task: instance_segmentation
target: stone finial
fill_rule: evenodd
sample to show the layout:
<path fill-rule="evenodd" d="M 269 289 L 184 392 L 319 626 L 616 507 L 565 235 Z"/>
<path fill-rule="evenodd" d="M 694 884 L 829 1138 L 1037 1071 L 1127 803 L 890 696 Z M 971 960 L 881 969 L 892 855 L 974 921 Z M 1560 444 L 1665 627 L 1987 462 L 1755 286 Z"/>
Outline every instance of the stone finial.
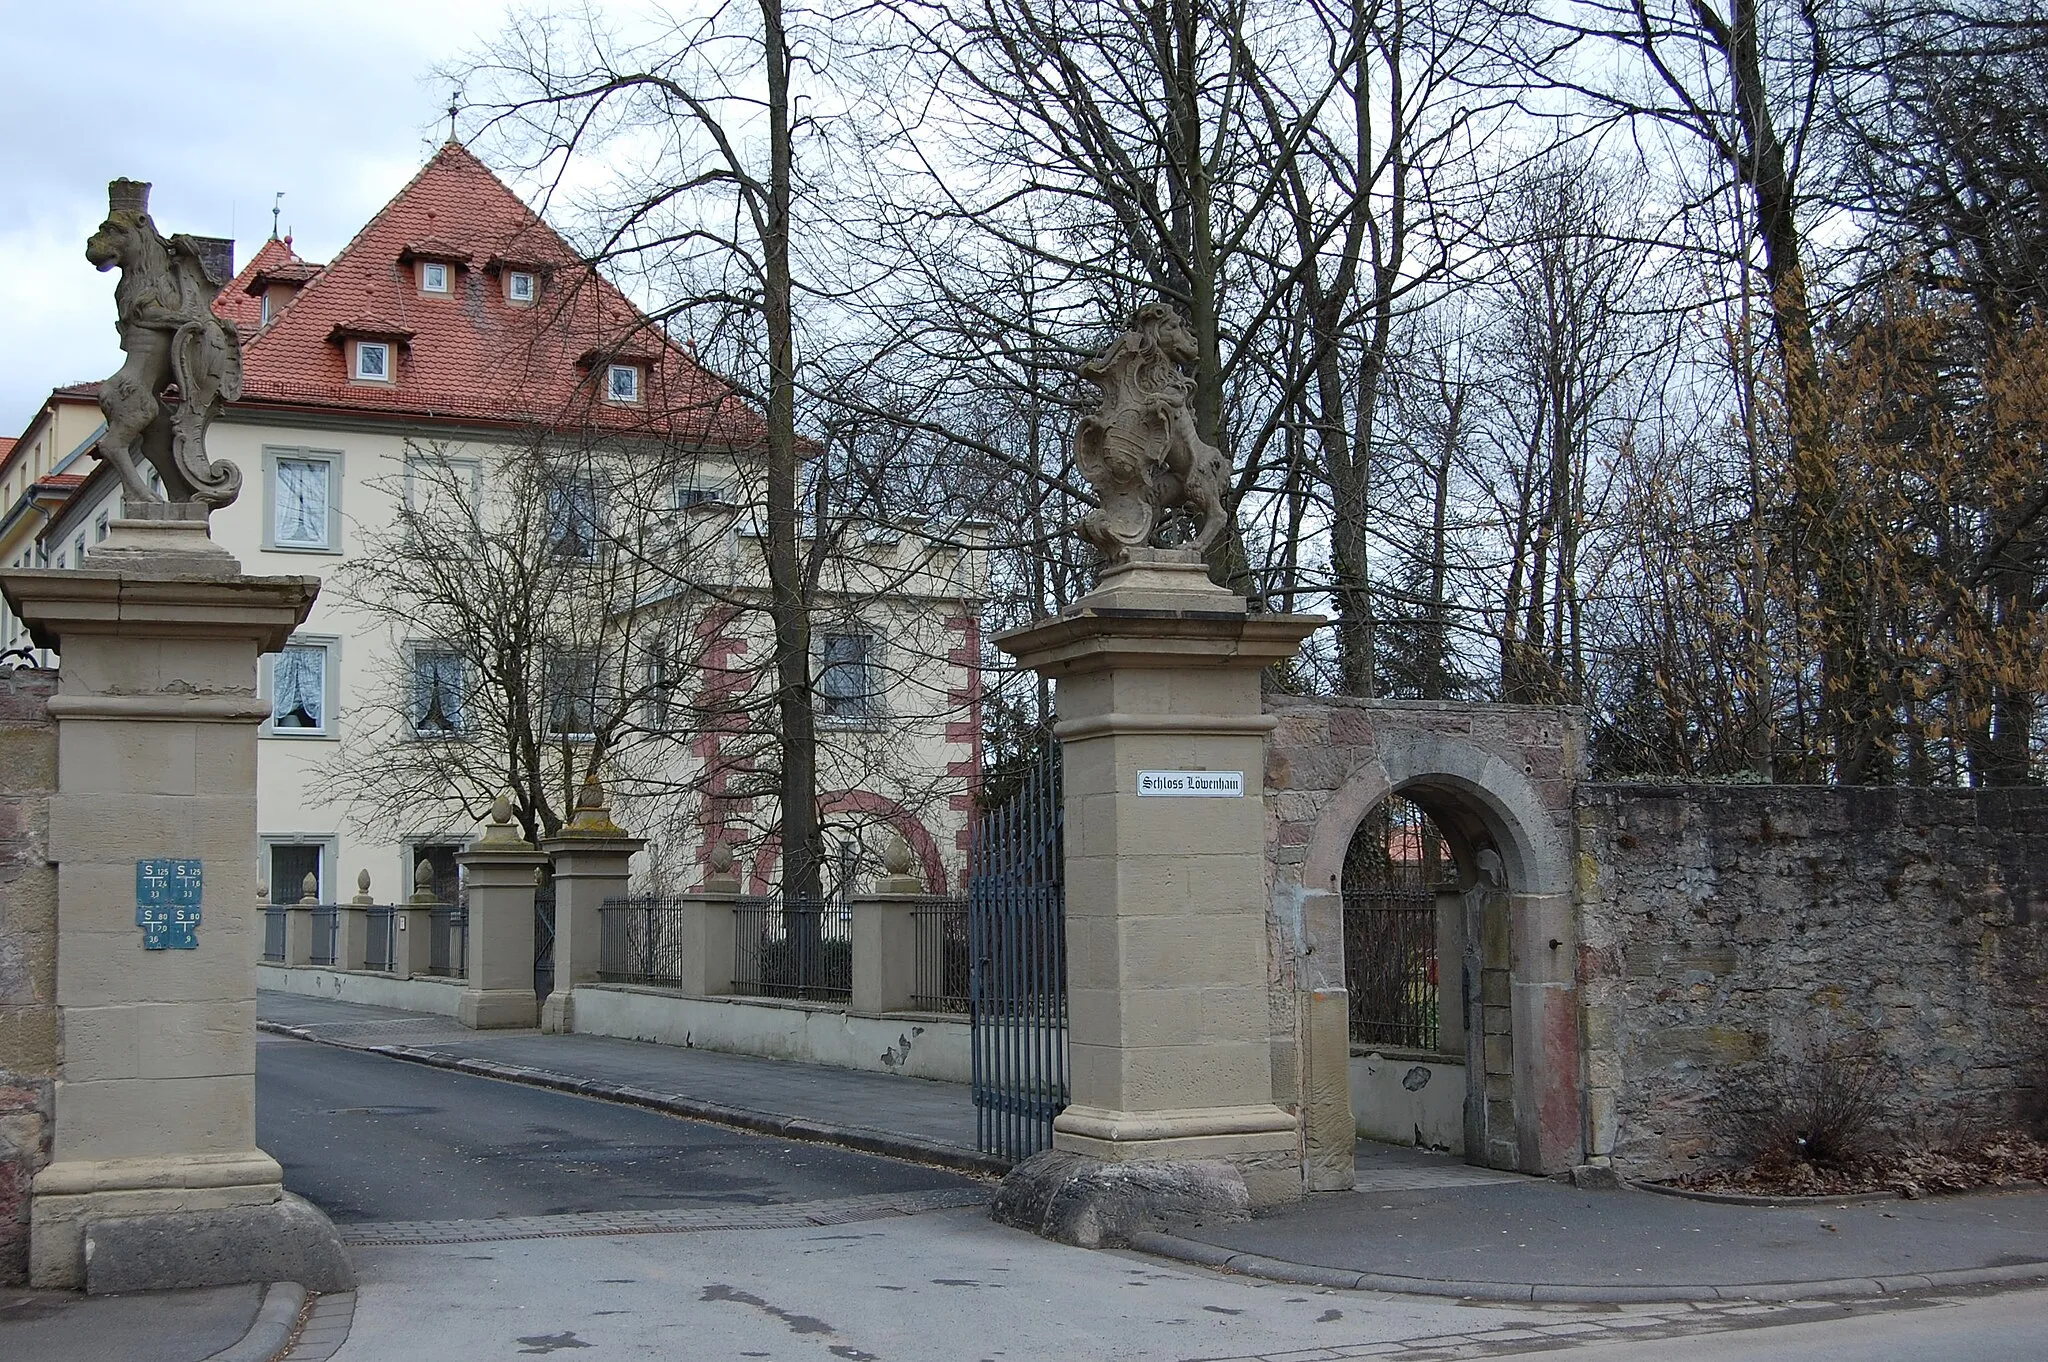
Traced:
<path fill-rule="evenodd" d="M 259 877 L 256 884 L 256 896 L 260 904 L 268 906 L 270 893 L 268 884 Z"/>
<path fill-rule="evenodd" d="M 422 857 L 416 863 L 414 870 L 415 888 L 410 900 L 415 904 L 438 904 L 439 900 L 435 896 L 433 888 L 434 870 L 430 862 Z"/>
<path fill-rule="evenodd" d="M 513 805 L 509 795 L 501 793 L 493 802 L 488 815 L 489 822 L 480 839 L 481 844 L 503 846 L 511 845 L 526 846 L 520 830 L 513 822 Z"/>
<path fill-rule="evenodd" d="M 611 838 L 625 837 L 625 831 L 611 818 L 604 789 L 596 771 L 587 773 L 578 792 L 573 813 L 563 830 L 563 835 Z"/>
<path fill-rule="evenodd" d="M 704 883 L 704 888 L 707 893 L 738 894 L 739 883 L 735 870 L 735 857 L 732 847 L 727 843 L 720 841 L 711 844 L 707 856 L 709 871 Z"/>
<path fill-rule="evenodd" d="M 1231 473 L 1220 451 L 1197 433 L 1190 399 L 1193 383 L 1181 370 L 1199 357 L 1196 341 L 1176 311 L 1163 303 L 1139 307 L 1128 329 L 1099 357 L 1082 366 L 1081 374 L 1103 390 L 1100 407 L 1080 422 L 1075 441 L 1076 466 L 1098 495 L 1099 503 L 1078 524 L 1080 536 L 1100 550 L 1109 566 L 1130 562 L 1133 549 L 1171 546 L 1165 539 L 1176 513 L 1184 513 L 1193 524 L 1191 537 L 1178 546 L 1200 557 L 1216 543 L 1229 525 L 1224 505 Z"/>
<path fill-rule="evenodd" d="M 368 905 L 373 902 L 370 891 L 371 877 L 367 868 L 361 868 L 357 877 L 357 892 L 353 901 L 357 905 Z"/>
<path fill-rule="evenodd" d="M 892 833 L 884 843 L 882 858 L 886 873 L 894 878 L 911 874 L 912 853 L 907 841 L 899 834 Z"/>
<path fill-rule="evenodd" d="M 316 872 L 308 872 L 302 881 L 301 888 L 303 901 L 318 902 L 319 892 L 318 876 Z"/>

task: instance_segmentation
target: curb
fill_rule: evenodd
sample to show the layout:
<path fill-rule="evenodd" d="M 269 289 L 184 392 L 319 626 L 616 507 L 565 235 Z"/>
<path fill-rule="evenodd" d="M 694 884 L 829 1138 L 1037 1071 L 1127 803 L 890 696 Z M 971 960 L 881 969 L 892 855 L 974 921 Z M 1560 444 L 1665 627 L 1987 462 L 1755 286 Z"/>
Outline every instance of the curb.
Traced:
<path fill-rule="evenodd" d="M 294 1281 L 267 1284 L 256 1317 L 242 1339 L 207 1358 L 203 1362 L 269 1362 L 282 1350 L 296 1327 L 307 1298 L 306 1289 Z"/>
<path fill-rule="evenodd" d="M 1928 1289 L 2048 1281 L 2048 1261 L 1893 1276 L 1720 1285 L 1612 1286 L 1469 1281 L 1401 1276 L 1302 1264 L 1204 1243 L 1166 1232 L 1148 1231 L 1132 1236 L 1131 1249 L 1196 1265 L 1289 1284 L 1407 1295 L 1518 1303 L 1635 1304 L 1659 1302 L 1786 1301 L 1838 1298 L 1866 1298 Z"/>
<path fill-rule="evenodd" d="M 1629 1189 L 1704 1203 L 1782 1209 L 1812 1209 L 1906 1201 L 1931 1201 L 2018 1193 L 2043 1190 L 2048 1183 L 2022 1179 L 1912 1197 L 1894 1189 L 1832 1196 L 1779 1196 L 1707 1191 L 1648 1182 L 1625 1181 L 1623 1185 Z"/>
<path fill-rule="evenodd" d="M 996 1156 L 906 1136 L 700 1101 L 609 1082 L 577 1078 L 551 1071 L 439 1053 L 403 1045 L 362 1045 L 327 1039 L 305 1028 L 258 1020 L 257 1030 L 427 1066 L 648 1109 L 672 1115 L 802 1142 L 825 1144 L 969 1174 L 1001 1176 L 1013 1165 Z"/>

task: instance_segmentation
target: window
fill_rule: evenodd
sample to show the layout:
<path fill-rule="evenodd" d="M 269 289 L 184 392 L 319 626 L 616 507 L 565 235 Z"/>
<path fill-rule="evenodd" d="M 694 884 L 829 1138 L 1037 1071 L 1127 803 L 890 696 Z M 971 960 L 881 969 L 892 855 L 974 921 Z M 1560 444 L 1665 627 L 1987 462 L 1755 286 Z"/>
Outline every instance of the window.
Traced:
<path fill-rule="evenodd" d="M 721 505 L 724 501 L 722 490 L 715 486 L 701 486 L 688 479 L 679 479 L 675 485 L 673 494 L 674 508 L 680 512 L 700 507 Z"/>
<path fill-rule="evenodd" d="M 631 364 L 612 364 L 607 369 L 607 396 L 610 401 L 624 403 L 637 403 L 640 399 L 640 368 Z"/>
<path fill-rule="evenodd" d="M 450 292 L 449 275 L 449 266 L 443 263 L 431 262 L 422 262 L 420 269 L 420 287 L 423 292 L 444 294 Z"/>
<path fill-rule="evenodd" d="M 66 553 L 60 549 L 55 562 L 55 567 L 60 570 L 68 567 Z"/>
<path fill-rule="evenodd" d="M 77 565 L 82 567 L 86 553 L 87 543 L 86 536 L 82 533 L 75 537 L 73 548 L 73 562 Z"/>
<path fill-rule="evenodd" d="M 547 662 L 545 703 L 550 734 L 567 738 L 589 738 L 595 734 L 598 679 L 598 658 L 594 652 L 582 650 L 561 650 L 550 655 Z"/>
<path fill-rule="evenodd" d="M 478 531 L 477 512 L 480 506 L 480 464 L 477 460 L 421 455 L 405 458 L 404 493 L 408 535 L 421 548 L 447 556 L 466 554 Z"/>
<path fill-rule="evenodd" d="M 335 711 L 338 692 L 339 639 L 295 637 L 279 653 L 268 659 L 266 674 L 271 715 L 263 731 L 270 737 L 329 738 L 336 736 Z"/>
<path fill-rule="evenodd" d="M 339 501 L 342 462 L 340 453 L 295 449 L 265 448 L 265 488 L 267 503 L 265 549 L 289 551 L 338 552 L 342 549 Z"/>
<path fill-rule="evenodd" d="M 280 842 L 268 844 L 268 867 L 269 900 L 274 904 L 332 901 L 324 890 L 328 883 L 326 846 L 321 842 Z M 309 875 L 312 882 L 312 892 L 308 894 L 307 885 Z"/>
<path fill-rule="evenodd" d="M 506 295 L 508 300 L 516 304 L 532 304 L 537 298 L 537 280 L 533 273 L 522 271 L 509 271 L 506 276 Z"/>
<path fill-rule="evenodd" d="M 270 292 L 267 289 L 261 297 L 260 306 L 259 327 L 268 325 L 272 319 L 273 311 L 273 304 Z"/>
<path fill-rule="evenodd" d="M 566 476 L 549 481 L 545 493 L 547 501 L 545 530 L 549 551 L 557 557 L 589 560 L 597 557 L 599 542 L 598 494 L 594 480 L 581 476 Z"/>
<path fill-rule="evenodd" d="M 110 513 L 103 510 L 97 515 L 94 526 L 94 542 L 104 542 L 108 536 L 110 524 Z"/>
<path fill-rule="evenodd" d="M 821 639 L 821 664 L 816 695 L 817 711 L 821 719 L 845 723 L 861 722 L 875 717 L 878 709 L 874 670 L 875 641 L 869 634 L 827 633 Z"/>
<path fill-rule="evenodd" d="M 464 849 L 460 842 L 414 843 L 408 858 L 405 877 L 411 881 L 413 894 L 426 888 L 438 902 L 456 903 L 460 895 L 460 872 L 456 857 Z M 427 883 L 420 883 L 419 865 L 422 861 L 426 863 L 428 874 Z"/>
<path fill-rule="evenodd" d="M 446 737 L 460 735 L 464 729 L 465 665 L 460 654 L 446 648 L 419 647 L 414 649 L 411 659 L 411 720 L 416 733 L 424 737 Z"/>
<path fill-rule="evenodd" d="M 356 341 L 354 377 L 360 380 L 384 382 L 391 381 L 389 342 Z"/>
<path fill-rule="evenodd" d="M 657 645 L 649 649 L 647 665 L 647 686 L 644 705 L 645 725 L 652 730 L 664 730 L 669 726 L 673 705 L 673 695 L 677 682 L 677 666 L 664 648 Z"/>

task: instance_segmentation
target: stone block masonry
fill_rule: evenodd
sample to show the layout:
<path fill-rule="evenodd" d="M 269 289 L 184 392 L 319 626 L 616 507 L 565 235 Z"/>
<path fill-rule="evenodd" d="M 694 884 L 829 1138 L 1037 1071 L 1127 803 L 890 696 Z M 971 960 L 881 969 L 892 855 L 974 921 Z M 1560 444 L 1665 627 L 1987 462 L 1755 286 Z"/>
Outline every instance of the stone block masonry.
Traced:
<path fill-rule="evenodd" d="M 1737 1158 L 1736 1117 L 1759 1106 L 1775 1083 L 1829 1036 L 1874 1047 L 1894 1084 L 1887 1110 L 1900 1135 L 1919 1138 L 2011 1120 L 2024 1096 L 2048 1081 L 2048 790 L 1850 789 L 1846 788 L 1584 785 L 1577 808 L 1580 988 L 1584 1011 L 1589 1143 L 1627 1177 L 1662 1179 Z"/>
<path fill-rule="evenodd" d="M 50 1158 L 53 1084 L 57 1065 L 57 1023 L 55 995 L 56 876 L 47 854 L 49 805 L 56 778 L 56 733 L 45 704 L 58 688 L 55 672 L 0 669 L 0 1285 L 19 1285 L 27 1278 L 31 1180 Z"/>

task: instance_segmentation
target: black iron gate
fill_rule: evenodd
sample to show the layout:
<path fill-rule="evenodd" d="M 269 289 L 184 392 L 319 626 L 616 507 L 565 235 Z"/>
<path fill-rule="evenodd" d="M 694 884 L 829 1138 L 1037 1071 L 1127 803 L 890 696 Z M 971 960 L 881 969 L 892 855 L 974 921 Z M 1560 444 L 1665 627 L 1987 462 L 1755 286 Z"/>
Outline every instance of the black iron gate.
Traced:
<path fill-rule="evenodd" d="M 1068 1101 L 1061 768 L 1059 746 L 1048 740 L 1044 753 L 1026 774 L 1016 795 L 977 820 L 969 890 L 970 1010 L 972 1045 L 972 1091 L 977 1110 L 977 1139 L 980 1150 L 1017 1161 L 1050 1146 L 1053 1121 Z"/>
<path fill-rule="evenodd" d="M 545 1000 L 553 990 L 555 973 L 554 952 L 556 908 L 556 886 L 551 876 L 536 885 L 534 936 L 534 985 L 537 998 Z"/>

